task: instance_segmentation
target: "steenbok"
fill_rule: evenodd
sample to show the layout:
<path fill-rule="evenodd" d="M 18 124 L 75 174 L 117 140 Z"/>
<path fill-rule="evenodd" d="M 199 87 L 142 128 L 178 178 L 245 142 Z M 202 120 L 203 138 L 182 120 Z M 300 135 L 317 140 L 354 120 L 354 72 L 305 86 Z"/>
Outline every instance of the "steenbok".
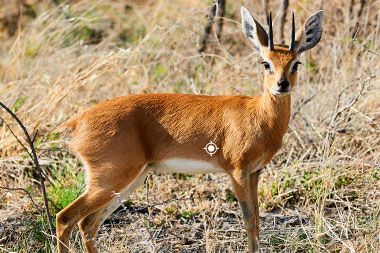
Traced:
<path fill-rule="evenodd" d="M 213 96 L 178 94 L 146 94 L 118 97 L 98 104 L 91 109 L 61 127 L 67 132 L 71 132 L 72 138 L 70 148 L 80 157 L 87 167 L 87 187 L 86 192 L 58 214 L 56 220 L 58 244 L 58 252 L 68 252 L 70 232 L 78 222 L 87 252 L 96 252 L 95 237 L 100 226 L 109 215 L 122 204 L 120 199 L 125 199 L 138 187 L 142 184 L 149 171 L 161 173 L 199 173 L 222 172 L 227 173 L 232 182 L 233 188 L 242 210 L 248 237 L 249 252 L 257 252 L 259 248 L 259 211 L 257 190 L 260 171 L 271 159 L 281 147 L 283 137 L 288 127 L 290 115 L 291 96 L 297 77 L 298 58 L 301 53 L 314 47 L 320 40 L 322 33 L 323 10 L 312 15 L 296 34 L 293 15 L 290 45 L 274 45 L 271 16 L 269 20 L 269 35 L 265 30 L 243 6 L 241 10 L 243 31 L 248 40 L 264 59 L 263 63 L 265 70 L 263 96 Z"/>

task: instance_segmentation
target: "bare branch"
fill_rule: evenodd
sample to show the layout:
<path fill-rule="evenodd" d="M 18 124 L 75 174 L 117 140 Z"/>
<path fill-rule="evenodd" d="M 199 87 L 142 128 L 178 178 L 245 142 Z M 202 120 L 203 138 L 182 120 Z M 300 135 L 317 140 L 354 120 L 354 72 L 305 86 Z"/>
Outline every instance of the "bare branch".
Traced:
<path fill-rule="evenodd" d="M 349 84 L 345 87 L 339 92 L 336 105 L 335 112 L 332 116 L 329 127 L 329 129 L 335 128 L 336 129 L 339 125 L 341 123 L 336 123 L 339 116 L 345 111 L 346 111 L 352 107 L 359 99 L 363 94 L 364 89 L 366 84 L 370 82 L 373 79 L 377 77 L 377 74 L 373 75 L 374 74 L 370 74 L 370 76 L 364 80 L 362 81 L 358 80 L 360 84 L 359 90 L 358 91 L 352 99 L 345 105 L 339 108 L 339 104 L 342 94 L 346 91 L 351 87 L 356 84 L 357 81 L 354 81 Z M 330 132 L 334 132 L 336 131 L 332 131 Z"/>
<path fill-rule="evenodd" d="M 310 97 L 306 99 L 302 99 L 297 107 L 294 111 L 291 117 L 291 120 L 294 120 L 295 116 L 299 113 L 300 109 L 308 103 L 317 95 L 317 91 L 313 93 Z"/>
<path fill-rule="evenodd" d="M 36 129 L 33 135 L 32 139 L 32 143 L 36 142 L 35 141 L 35 139 L 38 133 L 38 129 Z"/>
<path fill-rule="evenodd" d="M 364 48 L 367 52 L 371 53 L 377 56 L 379 56 L 379 54 L 371 50 L 367 47 L 361 43 L 356 39 L 359 29 L 358 29 L 354 35 L 353 39 L 351 40 L 355 43 L 359 45 Z"/>
<path fill-rule="evenodd" d="M 218 27 L 216 33 L 217 40 L 218 39 L 220 39 L 222 32 L 223 24 L 223 20 L 225 13 L 225 0 L 214 0 L 214 3 L 210 12 L 208 21 L 204 29 L 204 32 L 202 36 L 200 49 L 197 51 L 202 52 L 206 49 L 207 43 L 207 39 L 209 36 L 211 32 L 212 25 L 214 24 L 214 21 L 217 14 L 219 16 L 218 21 Z"/>
<path fill-rule="evenodd" d="M 224 20 L 225 12 L 225 8 L 226 0 L 218 0 L 218 21 L 217 38 L 220 40 L 222 33 Z"/>
<path fill-rule="evenodd" d="M 22 142 L 16 135 L 11 128 L 7 123 L 1 116 L 0 118 L 2 121 L 6 126 L 13 136 L 17 141 L 23 148 L 28 154 L 30 158 L 31 157 L 32 159 L 32 155 L 26 147 Z"/>
<path fill-rule="evenodd" d="M 284 37 L 284 26 L 286 19 L 287 11 L 289 4 L 289 0 L 283 0 L 281 7 L 280 16 L 280 23 L 278 27 L 278 41 L 282 44 L 286 43 L 285 42 Z"/>
<path fill-rule="evenodd" d="M 39 163 L 33 143 L 28 132 L 23 124 L 15 114 L 6 106 L 1 102 L 0 101 L 0 106 L 4 108 L 17 122 L 20 126 L 24 132 L 25 135 L 32 152 L 32 157 L 31 157 L 36 167 L 37 167 L 40 179 L 41 186 L 42 188 L 45 205 L 45 207 L 51 234 L 55 233 L 54 232 L 52 220 L 49 209 L 48 200 L 44 183 L 44 179 L 42 175 L 42 171 L 39 165 Z"/>
<path fill-rule="evenodd" d="M 26 189 L 22 188 L 15 188 L 0 186 L 0 189 L 3 189 L 9 192 L 10 191 L 23 191 L 27 194 L 33 205 L 36 209 L 38 212 L 40 209 L 36 203 L 34 201 L 32 196 L 31 195 Z"/>
<path fill-rule="evenodd" d="M 358 12 L 357 18 L 359 19 L 361 17 L 362 13 L 362 12 L 367 1 L 365 0 L 360 0 L 360 8 Z"/>
<path fill-rule="evenodd" d="M 356 17 L 354 17 L 353 12 L 353 7 L 354 3 L 353 0 L 351 1 L 350 12 L 350 17 L 352 20 L 356 19 L 355 25 L 354 25 L 350 27 L 350 31 L 354 30 L 355 28 L 359 27 L 360 23 L 360 18 L 363 12 L 363 10 L 367 1 L 365 0 L 360 0 L 360 4 L 359 11 L 357 13 Z M 353 35 L 354 37 L 355 33 L 355 31 Z"/>
<path fill-rule="evenodd" d="M 351 107 L 357 102 L 359 98 L 362 94 L 364 89 L 364 82 L 361 82 L 361 85 L 358 92 L 353 99 L 352 99 L 344 106 L 339 109 L 335 114 L 333 120 L 333 122 L 335 122 L 338 116 L 342 114 L 341 113 L 345 111 Z"/>

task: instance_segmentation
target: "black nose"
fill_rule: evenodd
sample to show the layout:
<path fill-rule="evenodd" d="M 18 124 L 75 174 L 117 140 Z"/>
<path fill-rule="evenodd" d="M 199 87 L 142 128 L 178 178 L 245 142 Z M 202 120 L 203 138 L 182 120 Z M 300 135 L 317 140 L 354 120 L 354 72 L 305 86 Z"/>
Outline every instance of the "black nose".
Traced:
<path fill-rule="evenodd" d="M 289 86 L 289 82 L 286 80 L 280 80 L 278 83 L 278 85 L 281 91 L 282 90 L 288 90 Z"/>

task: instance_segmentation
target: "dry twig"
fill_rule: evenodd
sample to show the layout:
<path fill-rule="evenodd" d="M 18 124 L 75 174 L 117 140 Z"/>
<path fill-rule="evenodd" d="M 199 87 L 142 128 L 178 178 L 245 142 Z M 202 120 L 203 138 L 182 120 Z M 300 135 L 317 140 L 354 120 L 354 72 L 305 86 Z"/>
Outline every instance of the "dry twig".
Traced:
<path fill-rule="evenodd" d="M 1 102 L 0 101 L 0 106 L 4 108 L 17 122 L 20 126 L 24 132 L 24 133 L 27 138 L 28 143 L 31 149 L 32 153 L 31 159 L 32 159 L 36 167 L 37 167 L 40 179 L 41 186 L 42 188 L 45 205 L 45 209 L 47 216 L 51 234 L 54 234 L 54 232 L 52 220 L 49 209 L 48 200 L 45 187 L 44 184 L 44 179 L 43 177 L 41 167 L 40 169 L 38 158 L 31 138 L 28 132 L 23 124 L 15 114 L 6 106 Z M 35 132 L 33 139 L 33 141 L 36 135 L 36 133 Z"/>
<path fill-rule="evenodd" d="M 7 192 L 12 191 L 22 191 L 26 193 L 31 201 L 33 205 L 36 209 L 38 212 L 40 209 L 36 203 L 34 201 L 32 196 L 31 195 L 26 189 L 22 188 L 14 188 L 2 186 L 0 186 L 0 189 L 3 189 L 7 191 Z"/>
<path fill-rule="evenodd" d="M 357 36 L 359 29 L 358 29 L 354 35 L 354 38 L 353 36 L 352 41 L 356 44 L 360 45 L 362 47 L 368 52 L 373 54 L 377 56 L 379 56 L 379 54 L 378 53 L 371 50 L 367 47 L 361 43 L 359 41 L 358 43 Z"/>

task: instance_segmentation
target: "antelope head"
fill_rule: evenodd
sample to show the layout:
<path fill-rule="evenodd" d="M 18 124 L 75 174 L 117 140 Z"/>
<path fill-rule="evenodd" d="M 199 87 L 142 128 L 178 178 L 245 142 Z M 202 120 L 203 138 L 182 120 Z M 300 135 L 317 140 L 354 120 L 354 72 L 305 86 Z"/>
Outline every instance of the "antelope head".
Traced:
<path fill-rule="evenodd" d="M 297 68 L 300 63 L 298 59 L 300 54 L 314 47 L 319 41 L 322 35 L 323 28 L 322 27 L 324 12 L 321 10 L 313 14 L 299 30 L 295 34 L 294 12 L 292 15 L 292 24 L 291 37 L 289 45 L 275 45 L 273 39 L 272 18 L 270 13 L 269 22 L 269 29 L 268 34 L 256 19 L 254 19 L 247 9 L 243 7 L 241 9 L 243 32 L 248 40 L 252 45 L 260 54 L 263 59 L 262 63 L 265 69 L 264 88 L 264 92 L 268 92 L 277 97 L 282 97 L 289 95 L 296 82 L 297 74 Z"/>

